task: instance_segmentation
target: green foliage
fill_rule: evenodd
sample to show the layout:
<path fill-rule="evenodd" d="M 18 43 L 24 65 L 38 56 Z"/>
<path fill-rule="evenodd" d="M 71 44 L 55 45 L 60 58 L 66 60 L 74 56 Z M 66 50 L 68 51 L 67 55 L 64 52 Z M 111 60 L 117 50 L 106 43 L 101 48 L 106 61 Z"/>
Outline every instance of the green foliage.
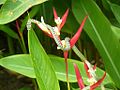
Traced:
<path fill-rule="evenodd" d="M 99 77 L 102 77 L 105 70 L 108 74 L 102 84 L 105 86 L 105 90 L 111 90 L 116 88 L 120 89 L 120 71 L 119 67 L 120 65 L 119 61 L 120 55 L 120 13 L 120 0 L 0 0 L 0 66 L 23 75 L 28 77 L 26 78 L 31 78 L 30 80 L 35 78 L 40 89 L 41 90 L 58 90 L 61 88 L 66 88 L 66 76 L 64 58 L 58 57 L 63 55 L 60 50 L 55 49 L 57 48 L 55 41 L 51 39 L 46 35 L 44 35 L 42 31 L 37 28 L 37 25 L 33 24 L 32 27 L 35 29 L 27 32 L 26 28 L 26 24 L 29 18 L 34 19 L 40 21 L 40 17 L 43 16 L 46 23 L 52 26 L 55 26 L 55 23 L 53 23 L 53 14 L 52 7 L 56 7 L 55 8 L 58 14 L 61 18 L 65 11 L 69 8 L 69 14 L 66 23 L 62 29 L 60 36 L 61 40 L 67 37 L 71 37 L 74 35 L 82 21 L 85 16 L 88 15 L 88 18 L 85 24 L 84 29 L 81 35 L 81 37 L 78 41 L 77 46 L 81 52 L 85 55 L 88 60 L 93 63 L 97 63 L 97 68 L 96 72 Z M 71 90 L 79 90 L 73 65 L 73 61 L 77 64 L 79 68 L 85 84 L 88 85 L 87 78 L 84 67 L 83 62 L 79 61 L 78 58 L 73 51 L 69 51 L 69 56 L 68 62 L 69 68 L 69 81 L 71 86 Z M 24 90 L 29 89 L 29 85 L 28 87 L 22 87 L 18 90 Z M 99 86 L 96 90 L 102 90 Z M 58 86 L 60 81 L 60 87 Z M 28 33 L 28 38 L 26 37 Z M 35 83 L 31 83 L 35 85 Z M 17 26 L 16 21 L 18 24 Z"/>
<path fill-rule="evenodd" d="M 0 5 L 5 3 L 6 0 L 0 0 Z"/>
<path fill-rule="evenodd" d="M 110 3 L 110 6 L 113 13 L 119 23 L 120 23 L 120 6 L 119 5 Z"/>
<path fill-rule="evenodd" d="M 25 0 L 27 1 L 21 0 L 7 0 L 2 7 L 0 11 L 0 24 L 5 24 L 10 22 L 16 19 L 26 11 L 30 8 L 35 5 L 37 5 L 46 1 L 47 0 Z"/>
<path fill-rule="evenodd" d="M 16 33 L 10 28 L 6 25 L 0 25 L 0 30 L 6 33 L 13 38 L 18 39 L 19 38 L 17 34 L 18 33 Z"/>
<path fill-rule="evenodd" d="M 29 48 L 30 56 L 32 57 L 32 61 L 34 69 L 35 74 L 38 84 L 39 88 L 42 90 L 59 90 L 59 87 L 57 78 L 55 74 L 55 72 L 53 68 L 53 65 L 52 65 L 48 56 L 45 52 L 41 44 L 40 44 L 38 39 L 34 31 L 33 30 L 29 30 L 28 33 L 28 40 Z"/>
<path fill-rule="evenodd" d="M 115 26 L 111 26 L 111 27 L 113 31 L 117 37 L 120 42 L 120 28 Z"/>
<path fill-rule="evenodd" d="M 73 1 L 73 5 L 72 6 L 73 12 L 75 16 L 79 23 L 81 23 L 81 19 L 82 20 L 84 16 L 88 15 L 89 16 L 85 26 L 84 28 L 86 32 L 89 36 L 95 45 L 104 61 L 105 67 L 107 71 L 110 75 L 113 80 L 115 81 L 117 86 L 120 87 L 120 68 L 119 70 L 120 63 L 118 63 L 119 61 L 120 46 L 119 42 L 117 38 L 114 34 L 111 28 L 111 24 L 109 22 L 105 17 L 98 7 L 94 1 L 90 0 L 80 0 L 82 1 L 76 0 L 76 2 Z M 82 13 L 79 13 L 80 12 Z"/>
<path fill-rule="evenodd" d="M 22 54 L 20 55 L 14 55 L 3 58 L 0 59 L 0 65 L 15 72 L 16 72 L 31 78 L 36 78 L 32 64 L 32 61 L 30 56 L 26 54 Z M 59 57 L 51 55 L 49 55 L 49 57 L 52 63 L 55 70 L 55 72 L 57 76 L 57 77 L 60 81 L 64 81 L 66 82 L 65 68 L 64 59 L 64 58 Z M 69 82 L 74 83 L 72 82 L 77 82 L 76 77 L 74 71 L 73 62 L 77 64 L 80 69 L 82 76 L 84 79 L 86 84 L 88 84 L 87 81 L 87 76 L 86 76 L 84 68 L 83 63 L 73 59 L 68 59 L 69 67 Z M 107 84 L 112 83 L 111 79 L 110 79 L 109 75 L 107 75 L 103 83 L 103 84 Z M 99 77 L 101 77 L 104 73 L 104 71 L 103 71 L 98 68 L 97 68 L 96 72 Z"/>

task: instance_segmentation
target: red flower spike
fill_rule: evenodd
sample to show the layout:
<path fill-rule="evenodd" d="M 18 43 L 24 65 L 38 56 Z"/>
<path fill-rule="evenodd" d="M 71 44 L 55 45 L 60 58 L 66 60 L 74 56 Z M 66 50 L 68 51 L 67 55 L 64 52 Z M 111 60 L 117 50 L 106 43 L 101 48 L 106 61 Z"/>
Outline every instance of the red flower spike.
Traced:
<path fill-rule="evenodd" d="M 54 19 L 57 19 L 58 17 L 57 13 L 54 7 L 53 7 Z"/>
<path fill-rule="evenodd" d="M 88 77 L 88 78 L 92 78 L 91 74 L 88 72 L 89 69 L 86 63 L 84 61 L 84 66 L 86 73 Z"/>
<path fill-rule="evenodd" d="M 79 38 L 82 31 L 83 25 L 84 27 L 85 22 L 88 17 L 87 15 L 82 22 L 77 32 L 72 38 L 70 41 L 71 49 L 73 47 Z"/>
<path fill-rule="evenodd" d="M 64 25 L 66 21 L 69 11 L 69 9 L 67 9 L 65 13 L 62 17 L 62 22 L 59 28 L 59 32 L 61 29 Z"/>
<path fill-rule="evenodd" d="M 99 80 L 94 84 L 90 86 L 90 90 L 93 90 L 101 84 L 104 79 L 106 75 L 106 72 L 105 72 L 102 78 Z"/>
<path fill-rule="evenodd" d="M 77 65 L 74 63 L 72 64 L 74 64 L 74 68 L 75 70 L 76 76 L 78 83 L 78 84 L 81 90 L 82 89 L 85 87 L 83 81 L 79 70 Z"/>

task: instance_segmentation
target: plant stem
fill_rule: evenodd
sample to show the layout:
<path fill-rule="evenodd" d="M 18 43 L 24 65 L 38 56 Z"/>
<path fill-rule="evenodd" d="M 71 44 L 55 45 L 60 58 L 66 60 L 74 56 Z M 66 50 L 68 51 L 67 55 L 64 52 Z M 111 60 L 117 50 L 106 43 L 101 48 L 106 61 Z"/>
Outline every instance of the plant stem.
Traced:
<path fill-rule="evenodd" d="M 26 53 L 27 53 L 27 52 L 24 40 L 23 35 L 22 33 L 20 37 L 21 37 L 22 47 L 23 45 L 22 49 L 23 47 L 23 52 Z"/>
<path fill-rule="evenodd" d="M 9 53 L 10 54 L 14 54 L 14 52 L 13 41 L 11 37 L 7 36 L 8 43 Z"/>
<path fill-rule="evenodd" d="M 23 34 L 20 30 L 18 21 L 16 21 L 16 25 L 18 33 L 20 37 L 19 41 L 21 45 L 21 47 L 23 51 L 23 53 L 27 53 L 27 52 L 24 40 L 23 35 Z"/>
<path fill-rule="evenodd" d="M 81 53 L 75 45 L 72 47 L 72 49 L 75 53 L 82 61 L 86 60 L 85 56 Z"/>
<path fill-rule="evenodd" d="M 68 74 L 68 62 L 69 61 L 65 60 L 66 71 L 66 75 L 67 85 L 68 90 L 70 90 L 70 87 Z"/>

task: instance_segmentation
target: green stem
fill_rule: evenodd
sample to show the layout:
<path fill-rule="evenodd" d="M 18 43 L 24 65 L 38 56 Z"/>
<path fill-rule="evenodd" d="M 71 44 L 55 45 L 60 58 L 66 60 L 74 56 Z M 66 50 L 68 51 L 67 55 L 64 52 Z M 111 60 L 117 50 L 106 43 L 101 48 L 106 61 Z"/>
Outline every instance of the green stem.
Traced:
<path fill-rule="evenodd" d="M 27 52 L 24 40 L 24 39 L 22 34 L 20 35 L 23 48 L 22 46 L 22 48 L 24 53 L 28 53 Z"/>
<path fill-rule="evenodd" d="M 16 25 L 18 33 L 20 37 L 19 41 L 22 49 L 23 51 L 23 53 L 27 53 L 27 52 L 24 40 L 23 35 L 23 34 L 20 30 L 19 24 L 17 20 L 16 22 Z"/>
<path fill-rule="evenodd" d="M 75 53 L 82 61 L 86 60 L 85 56 L 81 53 L 75 45 L 72 47 L 72 49 Z"/>
<path fill-rule="evenodd" d="M 7 36 L 8 44 L 9 52 L 10 54 L 14 54 L 13 41 L 11 37 Z"/>

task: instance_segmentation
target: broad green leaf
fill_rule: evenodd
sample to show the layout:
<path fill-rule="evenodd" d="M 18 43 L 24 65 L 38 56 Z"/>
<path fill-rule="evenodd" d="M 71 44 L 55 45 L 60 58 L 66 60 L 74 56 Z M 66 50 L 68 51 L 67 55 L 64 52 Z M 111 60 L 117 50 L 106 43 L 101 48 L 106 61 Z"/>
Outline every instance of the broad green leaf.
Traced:
<path fill-rule="evenodd" d="M 68 66 L 69 72 L 69 80 L 73 82 L 73 81 L 76 82 L 77 82 L 75 73 L 73 65 L 73 62 L 77 64 L 81 73 L 81 75 L 84 81 L 84 83 L 89 84 L 87 81 L 88 77 L 86 76 L 86 72 L 85 71 L 83 62 L 80 62 L 76 60 L 72 59 L 68 59 L 69 68 Z M 65 69 L 64 58 L 59 57 L 55 56 L 51 56 L 50 54 L 50 58 L 53 64 L 56 71 L 57 76 L 61 79 L 60 80 L 64 81 L 65 79 L 66 81 L 65 75 Z M 100 70 L 102 69 L 97 68 L 96 73 L 99 77 L 102 77 L 104 73 L 104 71 Z M 104 81 L 104 84 L 111 83 L 112 83 L 110 78 L 107 74 L 107 76 Z M 63 72 L 64 74 L 62 74 Z"/>
<path fill-rule="evenodd" d="M 112 29 L 115 34 L 118 38 L 119 42 L 120 40 L 120 28 L 115 26 L 111 26 Z"/>
<path fill-rule="evenodd" d="M 120 23 L 120 6 L 116 4 L 113 4 L 109 2 L 111 9 L 118 22 Z"/>
<path fill-rule="evenodd" d="M 0 24 L 5 24 L 10 22 L 16 19 L 26 11 L 33 6 L 36 5 L 40 4 L 48 0 L 7 0 L 2 7 L 0 11 Z"/>
<path fill-rule="evenodd" d="M 6 0 L 0 0 L 0 5 L 5 3 Z"/>
<path fill-rule="evenodd" d="M 35 76 L 34 69 L 32 65 L 32 61 L 30 56 L 25 54 L 26 55 L 16 55 L 5 57 L 0 59 L 0 65 L 6 68 L 19 73 L 26 76 L 31 78 L 35 78 Z"/>
<path fill-rule="evenodd" d="M 16 55 L 5 57 L 1 59 L 0 60 L 0 65 L 8 69 L 16 72 L 31 78 L 35 78 L 34 70 L 32 64 L 31 57 L 29 55 L 25 54 L 19 54 L 21 55 Z M 66 83 L 66 78 L 65 67 L 64 58 L 59 57 L 51 55 L 49 55 L 51 61 L 54 67 L 56 75 L 57 75 L 57 78 L 61 81 L 65 81 Z M 71 63 L 75 62 L 78 66 L 80 70 L 82 76 L 85 82 L 85 84 L 89 84 L 87 82 L 87 78 L 84 67 L 83 63 L 73 59 L 68 59 L 69 69 L 69 82 L 77 82 L 76 77 L 74 70 L 73 64 Z M 103 83 L 104 84 L 112 83 L 112 82 L 108 74 L 107 75 Z M 102 77 L 102 76 L 104 73 L 104 71 L 103 71 L 98 68 L 97 68 L 96 72 L 98 73 L 96 74 L 100 76 L 98 77 Z"/>
<path fill-rule="evenodd" d="M 0 30 L 6 33 L 10 36 L 16 39 L 18 39 L 19 38 L 16 32 L 15 32 L 6 25 L 0 25 Z"/>
<path fill-rule="evenodd" d="M 33 65 L 36 78 L 38 85 L 41 90 L 57 90 L 61 89 L 59 87 L 59 85 L 55 72 L 51 62 L 48 56 L 44 50 L 37 37 L 34 31 L 32 29 L 28 31 L 28 41 L 30 56 L 32 57 L 32 61 Z"/>
<path fill-rule="evenodd" d="M 118 39 L 114 33 L 113 32 L 111 28 L 111 25 L 107 19 L 103 14 L 99 8 L 93 0 L 76 0 L 76 2 L 73 0 L 72 4 L 72 8 L 74 15 L 80 24 L 81 22 L 86 15 L 88 15 L 88 18 L 86 23 L 85 24 L 84 28 L 86 32 L 89 36 L 98 50 L 100 54 L 103 59 L 106 70 L 108 72 L 112 79 L 119 88 L 120 88 L 120 71 L 119 67 L 120 65 L 119 61 L 120 57 L 120 45 Z"/>

